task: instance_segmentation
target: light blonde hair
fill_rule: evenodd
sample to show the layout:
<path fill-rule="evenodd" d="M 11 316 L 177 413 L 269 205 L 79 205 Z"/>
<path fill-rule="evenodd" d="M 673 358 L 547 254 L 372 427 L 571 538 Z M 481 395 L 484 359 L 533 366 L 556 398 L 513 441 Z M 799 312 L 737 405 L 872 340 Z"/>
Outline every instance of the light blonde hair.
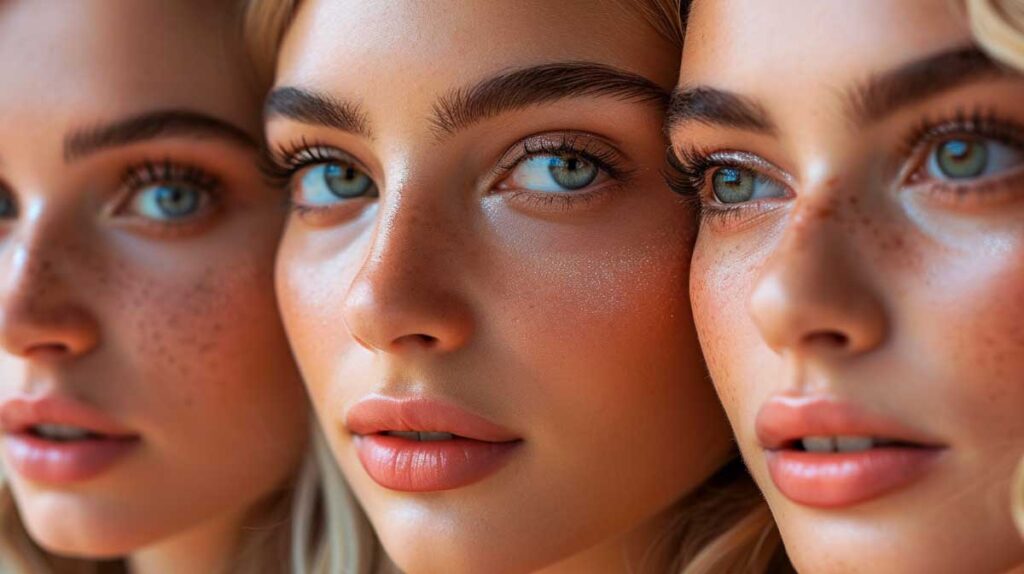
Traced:
<path fill-rule="evenodd" d="M 1024 0 L 965 0 L 967 14 L 973 34 L 980 45 L 995 58 L 1017 68 L 1024 70 Z"/>
<path fill-rule="evenodd" d="M 673 545 L 675 558 L 671 571 L 683 574 L 751 573 L 790 571 L 775 524 L 761 494 L 743 466 L 738 454 L 734 454 L 733 459 L 702 486 L 679 502 L 674 524 L 656 545 Z M 250 0 L 244 17 L 246 24 L 246 43 L 260 80 L 269 87 L 273 82 L 277 53 L 300 0 Z M 621 5 L 638 12 L 668 44 L 681 54 L 684 30 L 680 0 L 614 0 Z M 374 545 L 381 552 L 379 542 Z"/>

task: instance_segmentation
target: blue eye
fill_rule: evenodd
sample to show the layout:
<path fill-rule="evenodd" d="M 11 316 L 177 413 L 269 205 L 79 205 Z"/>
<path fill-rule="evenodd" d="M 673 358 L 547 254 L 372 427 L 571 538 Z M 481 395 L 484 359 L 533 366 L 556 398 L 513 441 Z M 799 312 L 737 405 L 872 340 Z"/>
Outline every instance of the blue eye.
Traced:
<path fill-rule="evenodd" d="M 712 174 L 712 188 L 716 199 L 723 204 L 734 204 L 752 201 L 760 199 L 786 197 L 786 188 L 779 183 L 752 170 L 734 167 L 720 167 Z"/>
<path fill-rule="evenodd" d="M 959 181 L 990 177 L 1020 166 L 1024 163 L 1024 153 L 990 139 L 977 139 L 966 137 L 956 137 L 939 142 L 929 153 L 926 167 L 929 176 L 942 181 Z"/>
<path fill-rule="evenodd" d="M 356 199 L 362 197 L 377 197 L 375 185 L 371 178 L 364 172 L 352 164 L 339 161 L 334 161 L 329 163 L 316 164 L 306 169 L 301 175 L 297 200 L 300 204 L 312 207 L 317 207 L 333 204 L 343 200 Z"/>
<path fill-rule="evenodd" d="M 208 192 L 193 185 L 185 183 L 168 183 L 147 186 L 136 191 L 131 202 L 131 211 L 136 214 L 152 220 L 171 222 L 188 218 L 201 211 L 210 202 L 210 196 Z"/>
<path fill-rule="evenodd" d="M 558 155 L 542 154 L 532 156 L 519 163 L 512 172 L 507 183 L 508 187 L 544 192 L 562 193 L 580 190 L 592 184 L 601 175 L 601 170 L 597 165 L 578 154 L 564 154 Z"/>

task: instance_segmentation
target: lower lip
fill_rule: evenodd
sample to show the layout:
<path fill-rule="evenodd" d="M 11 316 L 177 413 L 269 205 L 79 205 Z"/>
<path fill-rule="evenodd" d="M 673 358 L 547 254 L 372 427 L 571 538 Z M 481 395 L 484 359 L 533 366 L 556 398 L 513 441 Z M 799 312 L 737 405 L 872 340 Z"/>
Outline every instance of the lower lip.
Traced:
<path fill-rule="evenodd" d="M 875 448 L 855 453 L 816 453 L 789 450 L 766 451 L 769 470 L 773 481 L 782 494 L 796 503 L 819 508 L 832 508 L 849 506 L 877 498 L 908 485 L 922 477 L 930 468 L 942 450 L 931 448 Z"/>
<path fill-rule="evenodd" d="M 138 439 L 131 438 L 119 439 L 92 439 L 77 441 L 60 442 L 47 440 L 28 434 L 19 433 L 5 435 L 4 442 L 6 457 L 10 466 L 16 473 L 29 481 L 55 485 L 65 485 L 83 482 L 99 476 L 129 454 L 139 443 Z"/>
<path fill-rule="evenodd" d="M 397 491 L 416 492 L 444 491 L 462 487 L 478 482 L 491 475 L 505 465 L 521 442 L 516 441 L 495 443 L 461 438 L 439 441 L 414 441 L 386 435 L 354 436 L 354 442 L 361 463 L 371 478 L 383 487 Z"/>

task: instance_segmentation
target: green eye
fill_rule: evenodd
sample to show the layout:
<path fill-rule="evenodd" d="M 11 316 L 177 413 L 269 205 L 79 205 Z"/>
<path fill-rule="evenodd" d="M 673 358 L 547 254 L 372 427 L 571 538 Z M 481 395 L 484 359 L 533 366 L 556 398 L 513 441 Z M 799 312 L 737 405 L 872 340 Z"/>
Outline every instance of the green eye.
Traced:
<path fill-rule="evenodd" d="M 941 175 L 948 179 L 968 179 L 978 177 L 984 173 L 989 163 L 989 150 L 985 143 L 979 141 L 964 139 L 951 139 L 938 146 L 934 152 L 934 163 Z"/>
<path fill-rule="evenodd" d="M 715 172 L 712 179 L 713 190 L 716 197 L 720 202 L 730 204 L 746 202 L 753 198 L 756 186 L 757 177 L 752 171 L 730 167 L 722 167 Z"/>
<path fill-rule="evenodd" d="M 597 178 L 599 169 L 593 164 L 578 156 L 567 155 L 552 157 L 548 166 L 548 170 L 554 182 L 567 190 L 576 190 L 584 188 Z"/>

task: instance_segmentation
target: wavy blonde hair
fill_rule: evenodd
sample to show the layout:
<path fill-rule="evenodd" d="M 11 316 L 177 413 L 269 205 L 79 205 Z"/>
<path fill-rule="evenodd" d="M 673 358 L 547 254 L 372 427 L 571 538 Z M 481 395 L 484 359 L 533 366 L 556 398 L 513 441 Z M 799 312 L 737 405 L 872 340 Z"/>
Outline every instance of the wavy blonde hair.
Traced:
<path fill-rule="evenodd" d="M 965 0 L 966 9 L 972 32 L 979 44 L 994 57 L 1010 65 L 1024 70 L 1024 0 Z"/>
<path fill-rule="evenodd" d="M 675 558 L 671 571 L 683 574 L 694 574 L 791 572 L 778 532 L 762 496 L 737 455 L 703 485 L 679 502 L 673 526 L 655 544 L 659 549 L 672 548 Z M 250 0 L 245 16 L 247 46 L 261 82 L 267 86 L 272 85 L 278 50 L 298 6 L 300 0 Z M 684 33 L 680 0 L 613 0 L 621 5 L 635 11 L 680 55 Z M 378 540 L 372 545 L 382 554 Z M 346 535 L 342 528 L 338 535 Z"/>

